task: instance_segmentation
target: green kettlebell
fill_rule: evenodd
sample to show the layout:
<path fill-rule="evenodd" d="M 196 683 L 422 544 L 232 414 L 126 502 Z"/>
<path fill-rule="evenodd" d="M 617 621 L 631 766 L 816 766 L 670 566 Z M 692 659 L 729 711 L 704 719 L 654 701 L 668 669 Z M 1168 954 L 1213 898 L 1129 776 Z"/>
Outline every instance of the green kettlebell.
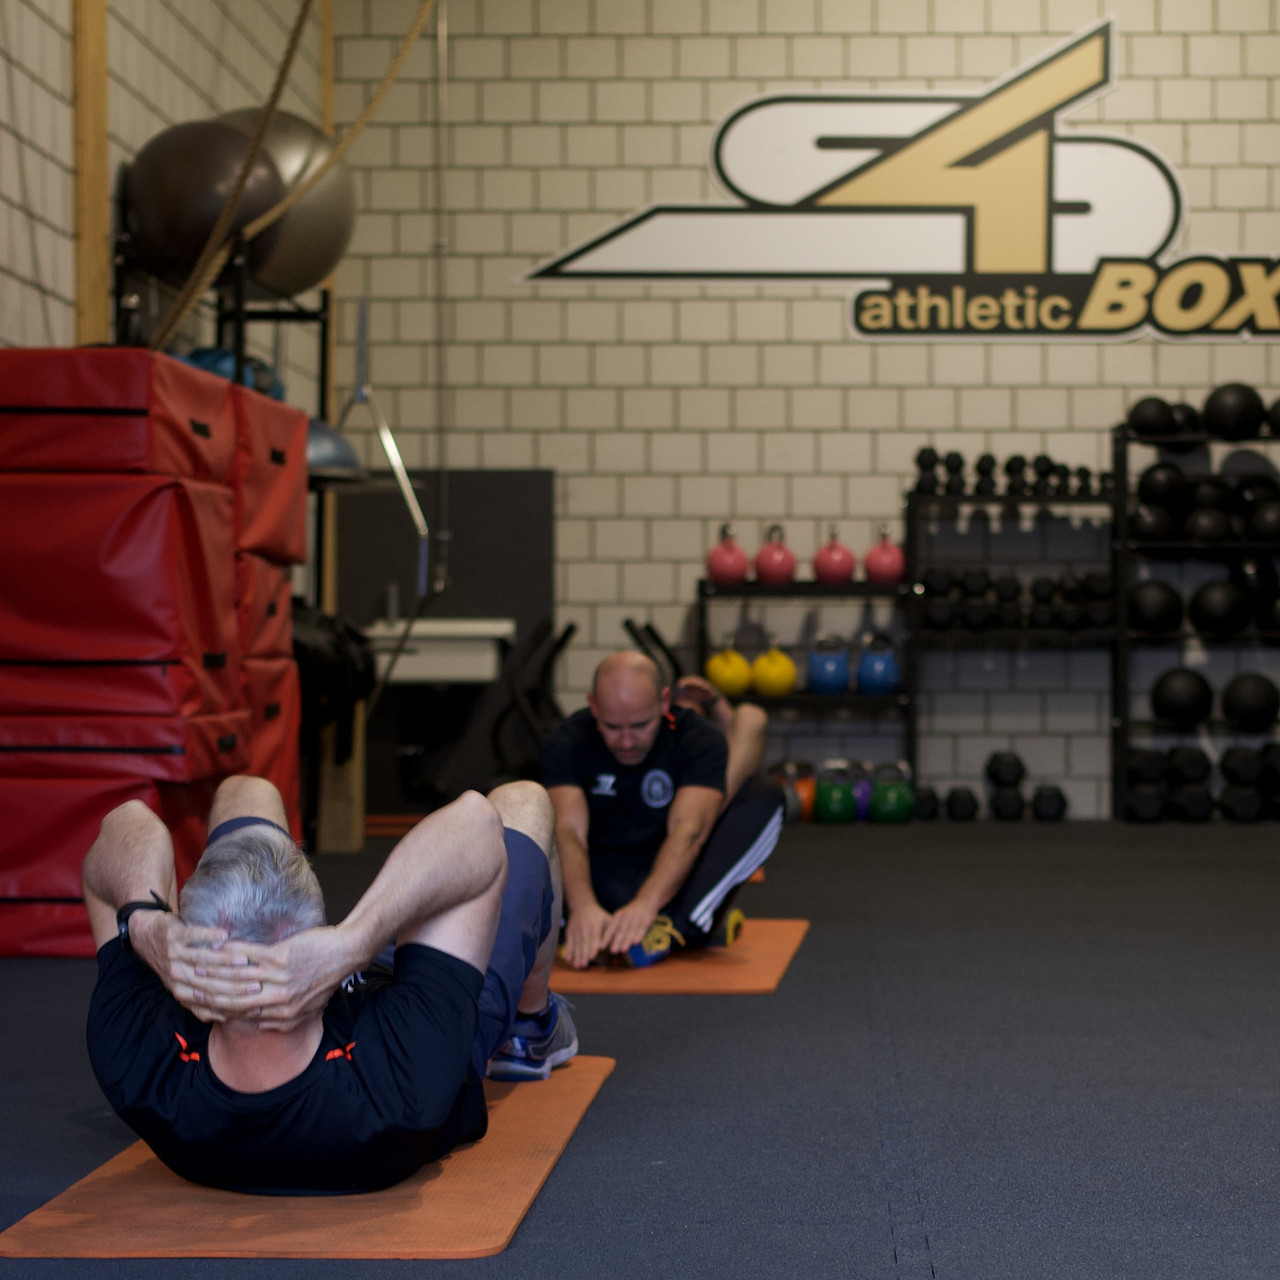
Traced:
<path fill-rule="evenodd" d="M 821 823 L 853 823 L 858 815 L 852 770 L 847 760 L 829 760 L 823 763 L 818 775 L 814 807 L 814 820 Z"/>
<path fill-rule="evenodd" d="M 915 800 L 909 769 L 904 762 L 878 766 L 874 775 L 868 815 L 870 821 L 880 823 L 905 823 L 910 821 L 914 814 Z"/>

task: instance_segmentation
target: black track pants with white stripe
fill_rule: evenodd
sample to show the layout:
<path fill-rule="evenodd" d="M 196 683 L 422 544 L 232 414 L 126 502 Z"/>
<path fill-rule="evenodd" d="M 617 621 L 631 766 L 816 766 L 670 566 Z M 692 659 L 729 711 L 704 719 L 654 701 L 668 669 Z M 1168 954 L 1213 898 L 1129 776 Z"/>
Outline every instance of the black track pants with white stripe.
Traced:
<path fill-rule="evenodd" d="M 715 824 L 686 882 L 664 909 L 688 946 L 704 946 L 720 911 L 727 905 L 735 890 L 763 865 L 776 846 L 783 824 L 783 798 L 780 786 L 772 779 L 759 774 L 745 782 Z M 597 897 L 606 910 L 616 910 L 632 899 L 648 869 L 631 865 L 597 866 L 593 860 L 592 877 Z"/>

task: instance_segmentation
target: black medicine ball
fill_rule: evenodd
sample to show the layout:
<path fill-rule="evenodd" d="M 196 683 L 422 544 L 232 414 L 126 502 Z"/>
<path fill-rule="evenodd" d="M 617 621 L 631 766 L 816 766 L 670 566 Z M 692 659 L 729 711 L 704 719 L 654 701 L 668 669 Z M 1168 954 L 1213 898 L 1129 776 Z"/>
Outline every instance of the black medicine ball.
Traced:
<path fill-rule="evenodd" d="M 1141 504 L 1130 514 L 1129 527 L 1131 536 L 1140 540 L 1163 540 L 1172 538 L 1177 530 L 1177 522 L 1173 514 L 1164 507 Z"/>
<path fill-rule="evenodd" d="M 1246 524 L 1246 535 L 1251 540 L 1261 542 L 1280 542 L 1280 499 L 1272 499 L 1258 503 L 1249 515 Z"/>
<path fill-rule="evenodd" d="M 1187 609 L 1187 613 L 1193 627 L 1202 634 L 1222 638 L 1233 636 L 1244 630 L 1249 624 L 1251 613 L 1246 595 L 1237 585 L 1228 579 L 1206 582 L 1192 596 Z"/>
<path fill-rule="evenodd" d="M 1232 497 L 1232 506 L 1236 513 L 1247 519 L 1257 507 L 1263 503 L 1280 498 L 1280 485 L 1274 477 L 1264 472 L 1255 472 L 1240 476 L 1235 486 Z"/>
<path fill-rule="evenodd" d="M 1166 634 L 1176 631 L 1181 626 L 1184 614 L 1182 598 L 1170 584 L 1160 581 L 1152 580 L 1137 584 L 1129 591 L 1129 624 L 1136 630 L 1159 634 Z"/>
<path fill-rule="evenodd" d="M 1202 675 L 1186 668 L 1176 668 L 1162 674 L 1152 687 L 1149 700 L 1156 719 L 1169 723 L 1177 730 L 1191 730 L 1208 718 L 1212 709 L 1213 694 L 1210 686 Z"/>
<path fill-rule="evenodd" d="M 1225 511 L 1215 507 L 1198 507 L 1190 512 L 1183 523 L 1182 533 L 1185 538 L 1195 542 L 1218 543 L 1229 541 L 1235 537 L 1235 530 L 1228 515 Z"/>
<path fill-rule="evenodd" d="M 1228 383 L 1215 388 L 1205 400 L 1201 414 L 1202 427 L 1211 435 L 1223 440 L 1236 441 L 1256 438 L 1260 433 L 1266 414 L 1262 398 L 1254 388 L 1240 383 Z"/>
<path fill-rule="evenodd" d="M 1228 511 L 1233 506 L 1233 493 L 1232 486 L 1220 476 L 1210 475 L 1196 478 L 1193 482 L 1192 504 L 1194 508 L 1214 508 Z"/>
<path fill-rule="evenodd" d="M 1138 494 L 1141 503 L 1166 509 L 1178 519 L 1190 509 L 1193 491 L 1193 486 L 1180 467 L 1173 463 L 1161 462 L 1147 467 L 1141 474 L 1138 484 Z"/>
<path fill-rule="evenodd" d="M 1280 593 L 1280 576 L 1271 558 L 1266 556 L 1244 556 L 1235 562 L 1229 576 L 1245 593 L 1252 609 L 1256 611 L 1275 600 Z"/>
<path fill-rule="evenodd" d="M 1158 397 L 1146 397 L 1136 402 L 1128 411 L 1127 420 L 1130 427 L 1136 434 L 1147 436 L 1167 436 L 1175 434 L 1178 428 L 1168 402 Z"/>
<path fill-rule="evenodd" d="M 1221 700 L 1224 717 L 1233 728 L 1245 732 L 1263 732 L 1271 727 L 1280 713 L 1280 691 L 1270 679 L 1260 673 L 1246 673 L 1234 677 L 1223 690 Z"/>

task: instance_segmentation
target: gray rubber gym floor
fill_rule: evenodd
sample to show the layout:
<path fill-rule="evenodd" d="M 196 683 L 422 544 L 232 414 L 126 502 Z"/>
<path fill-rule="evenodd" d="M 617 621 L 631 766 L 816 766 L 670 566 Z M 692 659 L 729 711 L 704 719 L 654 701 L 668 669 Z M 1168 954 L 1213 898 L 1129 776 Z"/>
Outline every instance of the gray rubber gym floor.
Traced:
<path fill-rule="evenodd" d="M 981 824 L 903 828 L 788 828 L 763 884 L 743 891 L 748 915 L 807 916 L 814 926 L 776 994 L 762 997 L 580 997 L 574 1002 L 584 1051 L 617 1057 L 617 1065 L 505 1254 L 474 1262 L 0 1261 L 0 1277 L 368 1277 L 425 1275 L 542 1278 L 683 1276 L 1012 1280 L 1210 1280 L 1280 1275 L 1280 921 L 1280 827 Z M 90 961 L 0 961 L 9 1020 L 0 1047 L 0 1225 L 8 1225 L 122 1148 L 130 1136 L 103 1105 L 86 1065 L 81 1026 L 94 971 Z M 333 909 L 345 909 L 377 862 L 377 852 L 316 860 Z"/>

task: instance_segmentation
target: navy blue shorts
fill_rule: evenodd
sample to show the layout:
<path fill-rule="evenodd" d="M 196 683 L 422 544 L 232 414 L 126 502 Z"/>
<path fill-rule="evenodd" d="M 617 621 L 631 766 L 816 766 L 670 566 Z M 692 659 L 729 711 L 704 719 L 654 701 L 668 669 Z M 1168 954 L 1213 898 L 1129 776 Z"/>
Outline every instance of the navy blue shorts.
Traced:
<path fill-rule="evenodd" d="M 255 816 L 241 816 L 226 820 L 209 833 L 206 840 L 206 848 L 217 840 L 243 828 L 256 825 L 267 825 L 293 839 L 291 833 L 284 828 L 270 820 Z"/>
<path fill-rule="evenodd" d="M 479 999 L 479 1018 L 471 1060 L 482 1078 L 489 1060 L 506 1041 L 516 1017 L 521 992 L 542 943 L 551 932 L 554 890 L 546 857 L 535 841 L 518 831 L 504 827 L 504 840 L 508 861 L 508 875 L 503 894 L 497 933 Z"/>

